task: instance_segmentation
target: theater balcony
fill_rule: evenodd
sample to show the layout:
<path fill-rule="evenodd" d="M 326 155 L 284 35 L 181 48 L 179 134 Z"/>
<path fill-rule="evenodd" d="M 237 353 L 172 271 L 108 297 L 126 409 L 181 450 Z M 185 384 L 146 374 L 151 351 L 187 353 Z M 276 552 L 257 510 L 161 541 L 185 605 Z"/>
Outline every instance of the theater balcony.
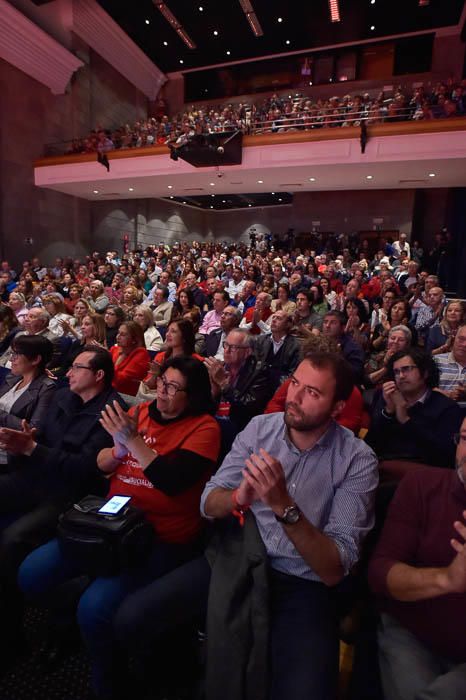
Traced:
<path fill-rule="evenodd" d="M 204 195 L 215 193 L 271 192 L 277 191 L 294 193 L 304 191 L 422 188 L 431 187 L 464 187 L 466 168 L 466 117 L 456 117 L 449 119 L 371 124 L 363 132 L 360 126 L 262 133 L 244 136 L 241 165 L 196 168 L 180 159 L 174 162 L 166 145 L 111 151 L 107 153 L 109 171 L 98 161 L 95 153 L 41 158 L 34 162 L 35 185 L 90 200 L 144 198 Z"/>

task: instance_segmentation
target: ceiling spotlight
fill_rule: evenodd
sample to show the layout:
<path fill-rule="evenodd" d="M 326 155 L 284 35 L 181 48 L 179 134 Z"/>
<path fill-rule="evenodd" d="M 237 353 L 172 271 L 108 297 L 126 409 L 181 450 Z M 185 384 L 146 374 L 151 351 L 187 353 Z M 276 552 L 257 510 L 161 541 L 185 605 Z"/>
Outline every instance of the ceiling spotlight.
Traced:
<path fill-rule="evenodd" d="M 331 22 L 338 22 L 340 21 L 340 17 L 339 6 L 338 0 L 329 0 L 329 7 Z"/>
<path fill-rule="evenodd" d="M 259 184 L 263 184 L 263 180 L 258 180 L 257 183 Z"/>
<path fill-rule="evenodd" d="M 134 188 L 130 187 L 129 190 L 130 192 L 134 191 Z"/>
<path fill-rule="evenodd" d="M 366 179 L 371 180 L 373 179 L 373 176 L 372 175 L 368 175 L 367 174 Z"/>
<path fill-rule="evenodd" d="M 370 30 L 373 31 L 375 30 L 375 26 L 373 25 L 371 25 Z"/>
<path fill-rule="evenodd" d="M 309 86 L 312 86 L 313 84 L 311 80 L 309 83 Z"/>
<path fill-rule="evenodd" d="M 278 17 L 277 20 L 278 23 L 282 23 L 283 22 L 283 18 L 282 17 Z"/>
<path fill-rule="evenodd" d="M 431 178 L 436 176 L 436 174 L 434 173 L 429 173 L 429 177 L 431 177 Z"/>
<path fill-rule="evenodd" d="M 279 198 L 278 201 L 281 202 L 282 202 L 282 198 Z"/>
<path fill-rule="evenodd" d="M 213 209 L 214 208 L 213 205 L 210 205 L 210 208 Z"/>
<path fill-rule="evenodd" d="M 186 203 L 186 201 L 183 201 L 184 206 Z"/>
<path fill-rule="evenodd" d="M 290 43 L 290 40 L 286 40 L 286 45 L 290 45 L 291 41 Z"/>
<path fill-rule="evenodd" d="M 222 200 L 222 203 L 226 203 L 226 200 Z"/>
<path fill-rule="evenodd" d="M 214 36 L 218 36 L 218 31 L 216 30 L 213 31 Z"/>
<path fill-rule="evenodd" d="M 100 192 L 97 190 L 93 190 L 94 195 L 95 194 L 98 194 Z"/>
<path fill-rule="evenodd" d="M 149 25 L 150 23 L 149 19 L 146 19 L 145 21 L 146 25 Z"/>
<path fill-rule="evenodd" d="M 173 199 L 174 199 L 174 196 L 172 195 L 168 198 Z"/>
<path fill-rule="evenodd" d="M 210 186 L 215 186 L 215 183 L 212 182 L 208 184 L 210 184 Z"/>
<path fill-rule="evenodd" d="M 166 186 L 169 188 L 167 189 L 171 189 L 174 187 L 171 185 Z"/>
<path fill-rule="evenodd" d="M 371 0 L 370 4 L 373 5 L 375 4 L 376 0 Z"/>
<path fill-rule="evenodd" d="M 228 50 L 226 52 L 227 55 L 230 55 L 231 52 Z"/>
<path fill-rule="evenodd" d="M 204 6 L 199 6 L 199 8 L 198 8 L 200 12 L 202 12 L 204 8 L 202 7 Z"/>
<path fill-rule="evenodd" d="M 308 179 L 310 180 L 309 181 L 313 182 L 316 180 L 314 179 L 316 178 L 312 177 Z"/>
<path fill-rule="evenodd" d="M 179 62 L 181 64 L 185 63 L 184 62 L 183 59 L 180 59 Z"/>
<path fill-rule="evenodd" d="M 275 192 L 272 192 L 271 195 L 275 195 Z"/>
<path fill-rule="evenodd" d="M 163 44 L 164 46 L 168 46 L 168 42 L 166 41 L 164 41 Z"/>
<path fill-rule="evenodd" d="M 253 204 L 248 204 L 249 207 L 253 206 L 251 205 Z"/>
<path fill-rule="evenodd" d="M 211 197 L 215 197 L 215 194 L 211 194 Z"/>

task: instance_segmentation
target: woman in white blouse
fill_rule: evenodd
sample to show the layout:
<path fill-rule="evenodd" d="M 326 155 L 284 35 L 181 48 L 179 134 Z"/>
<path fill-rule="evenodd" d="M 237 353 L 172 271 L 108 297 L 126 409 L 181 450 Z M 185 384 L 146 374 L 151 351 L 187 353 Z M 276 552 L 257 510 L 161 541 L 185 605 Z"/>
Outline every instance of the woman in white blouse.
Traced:
<path fill-rule="evenodd" d="M 162 337 L 154 324 L 154 320 L 152 310 L 147 306 L 137 306 L 133 312 L 133 319 L 137 324 L 141 326 L 144 332 L 144 338 L 146 349 L 152 351 L 158 351 L 162 348 L 163 341 Z"/>
<path fill-rule="evenodd" d="M 75 321 L 73 317 L 66 312 L 66 308 L 62 297 L 58 294 L 50 294 L 43 297 L 43 301 L 44 307 L 51 317 L 49 324 L 49 330 L 57 336 L 61 336 L 64 334 L 64 330 L 62 322 L 65 321 L 71 325 L 75 326 Z"/>

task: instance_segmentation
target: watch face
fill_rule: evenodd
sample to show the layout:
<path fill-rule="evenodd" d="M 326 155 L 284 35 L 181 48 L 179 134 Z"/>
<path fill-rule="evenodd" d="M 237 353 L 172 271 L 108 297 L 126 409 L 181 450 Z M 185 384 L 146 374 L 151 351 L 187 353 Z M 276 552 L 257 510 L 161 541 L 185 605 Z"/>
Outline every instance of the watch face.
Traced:
<path fill-rule="evenodd" d="M 286 509 L 284 514 L 283 519 L 287 524 L 294 524 L 299 520 L 301 516 L 301 512 L 297 506 L 291 506 Z"/>

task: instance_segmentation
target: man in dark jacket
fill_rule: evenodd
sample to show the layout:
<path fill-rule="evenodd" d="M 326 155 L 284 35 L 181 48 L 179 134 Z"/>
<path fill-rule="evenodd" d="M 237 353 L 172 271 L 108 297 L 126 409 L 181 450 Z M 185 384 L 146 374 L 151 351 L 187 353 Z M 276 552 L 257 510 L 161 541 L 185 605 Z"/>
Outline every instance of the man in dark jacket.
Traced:
<path fill-rule="evenodd" d="M 240 310 L 232 306 L 228 306 L 221 312 L 220 324 L 220 328 L 211 331 L 206 337 L 202 353 L 206 357 L 214 357 L 220 360 L 224 360 L 224 351 L 223 344 L 228 333 L 234 328 L 238 326 L 241 320 L 241 314 Z"/>
<path fill-rule="evenodd" d="M 322 330 L 323 334 L 333 338 L 339 343 L 343 356 L 351 366 L 353 370 L 356 384 L 362 381 L 365 358 L 365 354 L 363 349 L 359 344 L 354 341 L 350 335 L 344 332 L 346 320 L 343 314 L 337 311 L 333 310 L 326 313 L 323 320 L 323 326 Z"/>
<path fill-rule="evenodd" d="M 75 359 L 68 373 L 70 386 L 59 390 L 46 418 L 39 442 L 35 438 L 35 431 L 24 421 L 22 430 L 0 429 L 0 444 L 13 458 L 11 462 L 12 472 L 0 475 L 0 514 L 10 524 L 4 527 L 0 535 L 0 579 L 2 586 L 2 607 L 6 607 L 1 619 L 4 625 L 10 623 L 12 640 L 19 627 L 16 587 L 16 570 L 28 553 L 55 535 L 58 516 L 68 504 L 90 493 L 104 493 L 107 484 L 97 467 L 96 458 L 101 449 L 112 445 L 112 439 L 100 424 L 101 412 L 106 404 L 120 398 L 112 388 L 113 365 L 109 352 L 96 346 L 86 346 Z"/>
<path fill-rule="evenodd" d="M 254 344 L 254 354 L 257 360 L 268 369 L 270 382 L 273 386 L 273 393 L 280 384 L 293 373 L 299 363 L 300 355 L 300 341 L 294 336 L 290 335 L 293 321 L 291 316 L 282 310 L 278 310 L 271 316 L 271 333 L 256 337 Z"/>

